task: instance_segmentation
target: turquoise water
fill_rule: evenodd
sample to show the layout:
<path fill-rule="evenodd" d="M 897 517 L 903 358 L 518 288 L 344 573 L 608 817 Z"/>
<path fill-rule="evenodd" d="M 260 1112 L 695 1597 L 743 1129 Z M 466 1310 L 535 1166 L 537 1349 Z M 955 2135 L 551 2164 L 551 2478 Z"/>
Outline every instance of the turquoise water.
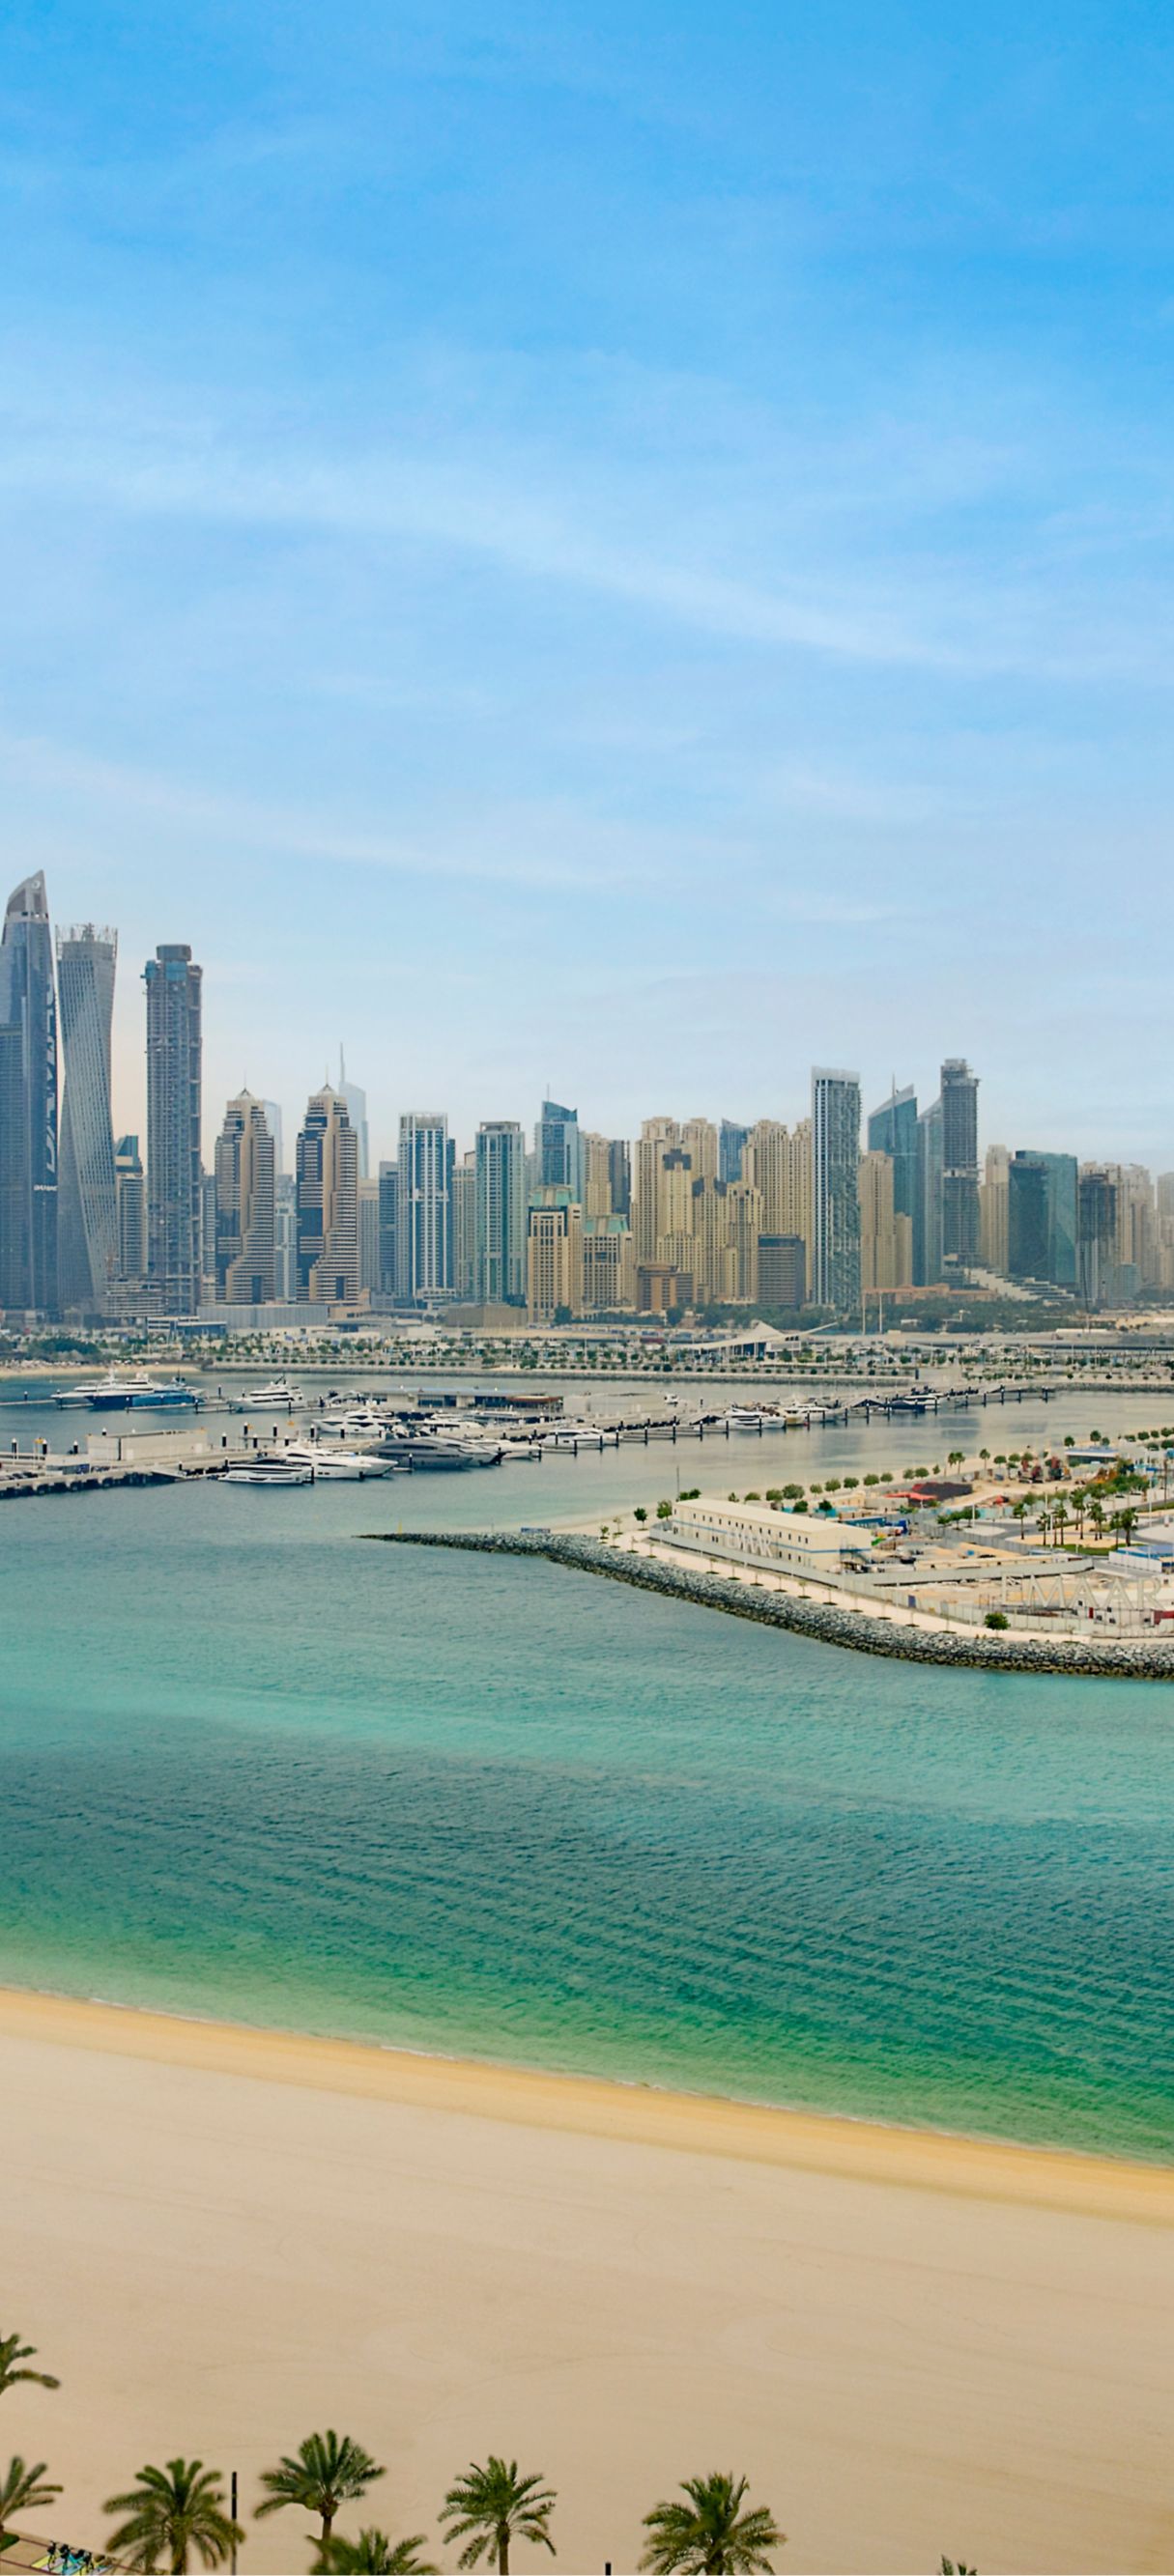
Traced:
<path fill-rule="evenodd" d="M 496 1474 L 277 1493 L 193 1487 L 11 1505 L 0 1512 L 0 1979 L 64 1991 L 910 2121 L 1165 2157 L 1174 2151 L 1174 1687 L 948 1672 L 870 1661 L 544 1566 L 363 1545 L 358 1532 L 407 1522 L 537 1518 L 673 1487 L 664 1459 L 627 1454 Z"/>

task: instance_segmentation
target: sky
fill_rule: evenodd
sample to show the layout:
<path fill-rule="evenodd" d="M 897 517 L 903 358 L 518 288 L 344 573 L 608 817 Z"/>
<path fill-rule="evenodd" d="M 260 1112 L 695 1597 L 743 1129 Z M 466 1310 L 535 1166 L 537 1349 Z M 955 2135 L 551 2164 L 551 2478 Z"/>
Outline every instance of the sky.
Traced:
<path fill-rule="evenodd" d="M 7 0 L 0 35 L 0 811 L 7 884 L 43 866 L 55 918 L 117 925 L 116 1123 L 142 1125 L 142 963 L 158 941 L 189 940 L 204 969 L 207 1134 L 242 1081 L 284 1105 L 287 1136 L 339 1046 L 369 1097 L 373 1152 L 392 1152 L 401 1109 L 446 1108 L 462 1142 L 482 1116 L 532 1119 L 547 1088 L 604 1133 L 632 1133 L 644 1115 L 800 1116 L 813 1062 L 859 1069 L 868 1108 L 896 1077 L 932 1100 L 942 1055 L 966 1054 L 981 1076 L 981 1140 L 1174 1165 L 1170 1032 L 1174 456 L 1174 22 L 1154 5 L 766 5 L 766 0 L 398 0 L 382 7 L 303 0 Z"/>

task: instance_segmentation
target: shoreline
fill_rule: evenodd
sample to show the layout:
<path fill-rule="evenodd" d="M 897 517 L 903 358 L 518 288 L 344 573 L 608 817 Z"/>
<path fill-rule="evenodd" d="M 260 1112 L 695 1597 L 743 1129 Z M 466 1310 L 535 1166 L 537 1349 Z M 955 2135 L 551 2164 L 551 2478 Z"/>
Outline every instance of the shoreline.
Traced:
<path fill-rule="evenodd" d="M 30 1988 L 0 1987 L 0 2038 L 176 2069 L 540 2131 L 956 2197 L 1174 2228 L 1174 2167 L 1058 2146 L 1043 2146 L 663 2088 L 649 2084 L 527 2068 L 89 1999 L 83 2000 Z"/>

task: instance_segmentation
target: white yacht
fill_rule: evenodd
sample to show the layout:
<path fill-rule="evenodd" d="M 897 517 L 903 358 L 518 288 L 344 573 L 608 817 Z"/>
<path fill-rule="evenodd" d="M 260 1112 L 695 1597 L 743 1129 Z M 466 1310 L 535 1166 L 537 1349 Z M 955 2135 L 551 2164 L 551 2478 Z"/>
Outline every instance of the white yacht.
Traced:
<path fill-rule="evenodd" d="M 112 1369 L 102 1378 L 85 1382 L 71 1389 L 59 1391 L 54 1400 L 59 1409 L 85 1406 L 97 1409 L 122 1409 L 130 1406 L 132 1383 Z"/>
<path fill-rule="evenodd" d="M 230 1461 L 225 1470 L 225 1482 L 275 1487 L 312 1484 L 314 1477 L 314 1464 L 290 1456 L 288 1452 L 259 1452 L 245 1459 Z"/>
<path fill-rule="evenodd" d="M 280 1453 L 283 1458 L 309 1467 L 314 1481 L 357 1481 L 384 1476 L 391 1471 L 391 1461 L 362 1452 L 326 1444 L 290 1444 Z"/>
<path fill-rule="evenodd" d="M 247 1391 L 242 1400 L 243 1409 L 256 1411 L 263 1410 L 278 1410 L 289 1412 L 295 1408 L 297 1399 L 294 1391 L 286 1380 L 276 1380 Z"/>
<path fill-rule="evenodd" d="M 766 1427 L 771 1418 L 762 1408 L 735 1405 L 729 1408 L 725 1417 L 726 1426 L 732 1431 L 747 1432 L 760 1432 Z"/>

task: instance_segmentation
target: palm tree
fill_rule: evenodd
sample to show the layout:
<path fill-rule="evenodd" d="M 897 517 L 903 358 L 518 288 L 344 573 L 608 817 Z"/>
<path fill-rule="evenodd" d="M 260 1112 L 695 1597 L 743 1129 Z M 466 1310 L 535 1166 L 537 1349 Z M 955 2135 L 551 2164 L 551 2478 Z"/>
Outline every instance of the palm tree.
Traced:
<path fill-rule="evenodd" d="M 1102 1535 L 1105 1517 L 1104 1506 L 1100 1497 L 1094 1494 L 1088 1506 L 1089 1513 L 1098 1541 Z"/>
<path fill-rule="evenodd" d="M 440 2518 L 448 2539 L 467 2539 L 458 2561 L 460 2568 L 471 2568 L 495 2550 L 498 2576 L 509 2576 L 509 2548 L 515 2537 L 542 2544 L 555 2555 L 547 2525 L 556 2501 L 554 2492 L 543 2487 L 540 2472 L 520 2478 L 517 2464 L 491 2454 L 485 2468 L 471 2463 L 468 2471 L 448 2490 Z"/>
<path fill-rule="evenodd" d="M 292 2505 L 320 2516 L 320 2551 L 323 2561 L 332 2536 L 333 2522 L 341 2505 L 362 2496 L 370 2484 L 386 2472 L 350 2435 L 337 2436 L 333 2429 L 306 2437 L 293 2457 L 283 2456 L 277 2468 L 263 2473 L 261 2483 L 269 2492 L 255 2510 L 258 2519 Z"/>
<path fill-rule="evenodd" d="M 50 2374 L 33 2369 L 27 2366 L 34 2357 L 36 2347 L 21 2344 L 17 2333 L 0 2338 L 0 2396 L 17 2383 L 34 2383 L 50 2389 L 59 2389 L 60 2381 Z"/>
<path fill-rule="evenodd" d="M 167 2553 L 171 2576 L 187 2576 L 190 2551 L 195 2550 L 204 2568 L 223 2566 L 246 2535 L 224 2511 L 225 2497 L 220 2471 L 206 2469 L 201 2461 L 176 2457 L 162 2468 L 148 2463 L 139 2470 L 137 2486 L 106 2501 L 104 2512 L 127 2517 L 111 2535 L 108 2548 L 138 2570 L 154 2571 L 161 2555 Z"/>
<path fill-rule="evenodd" d="M 45 2462 L 28 2464 L 18 2455 L 11 2459 L 7 2473 L 0 2473 L 0 2554 L 9 2546 L 5 2536 L 7 2527 L 15 2518 L 38 2510 L 63 2492 L 60 2485 L 44 2481 Z"/>
<path fill-rule="evenodd" d="M 357 2542 L 341 2537 L 332 2538 L 324 2554 L 322 2564 L 331 2576 L 439 2576 L 439 2570 L 418 2555 L 424 2541 L 424 2535 L 413 2535 L 394 2542 L 377 2527 L 361 2530 Z"/>
<path fill-rule="evenodd" d="M 657 2576 L 754 2576 L 754 2571 L 769 2571 L 772 2564 L 767 2553 L 784 2545 L 785 2539 L 767 2506 L 742 2510 L 748 2481 L 723 2472 L 683 2481 L 684 2502 L 660 2501 L 643 2520 L 649 2537 L 639 2564 Z"/>

